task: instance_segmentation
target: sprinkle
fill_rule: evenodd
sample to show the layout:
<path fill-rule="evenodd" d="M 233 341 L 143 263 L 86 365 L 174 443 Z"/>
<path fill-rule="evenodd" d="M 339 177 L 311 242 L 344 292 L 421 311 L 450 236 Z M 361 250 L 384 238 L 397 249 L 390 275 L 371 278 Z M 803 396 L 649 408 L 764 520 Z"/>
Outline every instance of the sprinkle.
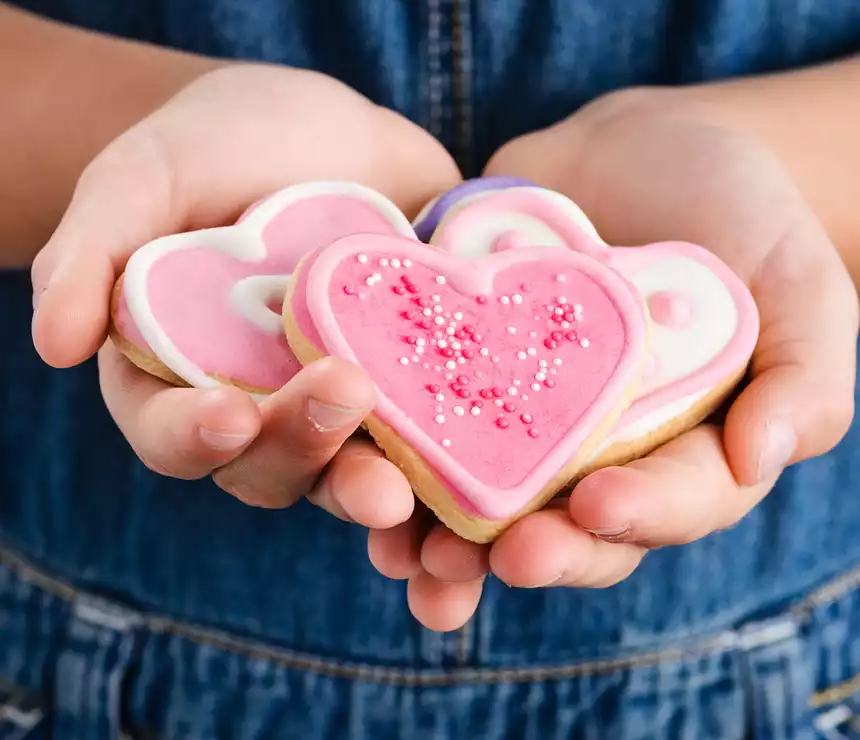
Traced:
<path fill-rule="evenodd" d="M 455 406 L 453 409 L 454 414 L 458 416 L 463 416 L 465 412 L 465 411 L 462 406 Z"/>
<path fill-rule="evenodd" d="M 561 358 L 554 358 L 553 360 L 553 364 L 557 366 L 561 366 L 563 364 Z"/>
<path fill-rule="evenodd" d="M 544 341 L 545 348 L 546 347 L 549 349 L 554 350 L 557 348 L 557 344 L 553 339 L 549 338 Z"/>
<path fill-rule="evenodd" d="M 372 277 L 368 277 L 365 282 L 367 286 L 371 287 L 373 286 L 375 282 L 373 278 Z"/>
<path fill-rule="evenodd" d="M 382 275 L 381 274 L 377 272 L 378 273 L 373 273 L 372 277 L 375 282 L 377 282 L 381 280 L 382 279 Z"/>
<path fill-rule="evenodd" d="M 563 329 L 568 329 L 570 326 L 570 322 L 566 320 L 561 322 L 561 325 Z"/>
<path fill-rule="evenodd" d="M 412 267 L 412 261 L 408 259 L 404 259 L 402 263 L 403 267 L 408 268 Z M 392 260 L 393 264 L 394 260 Z"/>
<path fill-rule="evenodd" d="M 527 353 L 520 350 L 517 354 L 518 359 L 523 360 L 527 359 Z"/>
<path fill-rule="evenodd" d="M 355 288 L 352 286 L 346 285 L 348 286 L 344 286 L 343 291 L 346 295 L 354 295 L 355 293 Z"/>
<path fill-rule="evenodd" d="M 431 300 L 435 303 L 439 303 L 441 301 L 441 297 L 435 294 L 431 296 Z"/>
<path fill-rule="evenodd" d="M 419 358 L 417 354 L 411 357 L 411 361 L 416 364 L 419 360 Z"/>
<path fill-rule="evenodd" d="M 444 324 L 444 318 L 440 316 L 436 316 L 434 320 L 434 321 L 436 325 L 440 325 Z"/>
<path fill-rule="evenodd" d="M 537 333 L 534 331 L 530 331 L 529 333 L 529 337 L 533 339 L 536 338 L 537 338 Z M 538 319 L 540 318 L 538 317 L 537 317 Z"/>
<path fill-rule="evenodd" d="M 466 361 L 464 357 L 458 357 L 457 362 L 459 364 L 465 364 Z"/>
<path fill-rule="evenodd" d="M 456 342 L 452 342 L 451 346 L 456 352 L 456 350 L 460 350 L 462 345 L 458 342 L 454 341 Z"/>
<path fill-rule="evenodd" d="M 515 406 L 512 402 L 508 401 L 503 404 L 503 407 L 506 412 L 511 413 L 512 413 L 516 411 L 516 407 Z"/>
<path fill-rule="evenodd" d="M 493 363 L 499 363 L 500 361 L 500 360 L 499 356 L 493 356 L 492 355 L 491 360 Z"/>
<path fill-rule="evenodd" d="M 435 418 L 436 423 L 441 424 L 445 423 L 445 416 L 441 414 L 437 414 Z"/>
<path fill-rule="evenodd" d="M 460 312 L 455 312 L 454 314 L 454 318 L 458 321 L 462 320 L 464 315 Z"/>
<path fill-rule="evenodd" d="M 480 407 L 474 406 L 470 409 L 470 413 L 474 416 L 475 416 L 479 415 L 481 411 Z"/>
<path fill-rule="evenodd" d="M 523 394 L 522 393 L 521 398 L 524 402 L 527 401 L 528 401 L 528 396 L 525 394 Z"/>
<path fill-rule="evenodd" d="M 556 275 L 556 281 L 560 283 L 562 283 L 566 282 L 567 277 L 563 274 L 560 274 Z"/>
<path fill-rule="evenodd" d="M 457 382 L 461 384 L 462 385 L 468 385 L 470 381 L 468 377 L 464 375 L 459 375 L 457 378 Z"/>
<path fill-rule="evenodd" d="M 559 331 L 553 331 L 551 334 L 551 338 L 557 342 L 563 340 L 564 336 L 563 332 Z"/>
<path fill-rule="evenodd" d="M 450 447 L 451 443 L 449 439 L 443 439 L 441 443 L 443 447 Z"/>
<path fill-rule="evenodd" d="M 490 351 L 486 348 L 481 348 L 480 350 L 480 354 L 485 357 L 488 356 L 489 352 Z"/>
<path fill-rule="evenodd" d="M 392 258 L 390 262 L 391 267 L 396 269 L 400 267 L 401 263 L 399 259 L 395 258 Z"/>
<path fill-rule="evenodd" d="M 444 394 L 440 393 L 436 395 L 435 399 L 439 402 L 444 402 L 445 398 Z"/>
<path fill-rule="evenodd" d="M 491 390 L 493 397 L 497 398 L 501 398 L 503 394 L 502 390 L 498 387 L 493 387 Z"/>
<path fill-rule="evenodd" d="M 406 357 L 401 357 L 399 361 L 401 365 L 408 365 L 409 363 L 409 359 Z"/>
<path fill-rule="evenodd" d="M 511 299 L 513 303 L 518 305 L 522 304 L 523 300 L 522 296 L 518 294 L 514 294 Z"/>
<path fill-rule="evenodd" d="M 475 298 L 475 299 L 477 303 L 482 305 L 487 303 L 487 296 L 480 295 Z"/>
<path fill-rule="evenodd" d="M 433 311 L 437 314 L 441 314 L 443 311 L 443 309 L 441 305 L 436 305 L 433 307 Z"/>
<path fill-rule="evenodd" d="M 388 259 L 386 258 L 381 258 L 379 261 L 379 265 L 382 267 L 387 267 L 389 263 Z"/>
<path fill-rule="evenodd" d="M 504 305 L 510 304 L 510 300 L 508 296 L 503 296 L 498 300 Z"/>
<path fill-rule="evenodd" d="M 515 386 L 517 387 L 521 385 L 521 381 L 518 379 L 514 379 L 512 382 L 513 386 Z"/>
<path fill-rule="evenodd" d="M 539 437 L 539 432 L 536 428 L 532 428 L 528 430 L 528 434 L 532 439 Z"/>
<path fill-rule="evenodd" d="M 530 414 L 525 413 L 520 416 L 521 421 L 525 424 L 530 424 L 533 422 L 533 418 L 531 414 Z"/>
<path fill-rule="evenodd" d="M 541 368 L 545 368 L 549 365 L 548 364 L 546 360 L 540 360 L 539 363 L 538 363 Z"/>
<path fill-rule="evenodd" d="M 443 339 L 439 339 L 436 343 L 436 345 L 439 349 L 443 349 L 447 346 L 447 342 Z"/>
<path fill-rule="evenodd" d="M 430 384 L 426 386 L 426 388 L 430 393 L 435 394 L 433 395 L 438 394 L 441 389 L 439 385 L 437 384 Z"/>
<path fill-rule="evenodd" d="M 583 308 L 581 304 L 574 304 L 574 312 L 579 313 L 583 312 Z"/>
<path fill-rule="evenodd" d="M 489 399 L 493 398 L 492 390 L 488 388 L 483 388 L 480 392 L 481 397 L 485 399 Z"/>
<path fill-rule="evenodd" d="M 563 305 L 567 303 L 567 299 L 563 296 L 559 296 L 556 301 L 561 305 Z"/>
<path fill-rule="evenodd" d="M 457 396 L 463 399 L 467 399 L 471 396 L 471 392 L 467 389 L 462 387 L 455 392 Z"/>
<path fill-rule="evenodd" d="M 585 348 L 589 347 L 590 343 L 590 341 L 586 338 L 582 338 L 579 343 L 581 347 Z"/>
<path fill-rule="evenodd" d="M 446 282 L 445 276 L 439 275 L 435 277 L 435 282 L 440 285 L 444 285 Z"/>
<path fill-rule="evenodd" d="M 543 372 L 539 372 L 534 376 L 537 381 L 542 381 L 546 379 L 546 374 Z"/>
<path fill-rule="evenodd" d="M 422 367 L 426 370 L 429 370 L 430 366 L 429 363 L 423 363 Z"/>
<path fill-rule="evenodd" d="M 510 326 L 508 327 L 507 328 L 507 332 L 512 335 L 516 333 L 516 329 L 514 326 Z"/>
<path fill-rule="evenodd" d="M 540 390 L 540 386 L 538 383 L 534 383 L 531 385 L 531 389 L 536 392 Z"/>
<path fill-rule="evenodd" d="M 426 340 L 422 338 L 417 338 L 416 340 L 416 344 L 418 347 L 422 347 L 426 345 Z"/>
<path fill-rule="evenodd" d="M 578 334 L 574 331 L 568 331 L 565 336 L 569 341 L 576 341 Z"/>
<path fill-rule="evenodd" d="M 528 283 L 522 283 L 520 287 L 523 292 L 527 293 L 531 292 L 532 288 L 531 287 Z"/>
<path fill-rule="evenodd" d="M 432 316 L 433 312 L 430 308 L 427 308 L 423 309 L 422 314 L 427 317 L 428 317 Z"/>
<path fill-rule="evenodd" d="M 391 289 L 396 295 L 404 295 L 406 291 L 402 286 L 398 285 L 394 285 Z"/>
<path fill-rule="evenodd" d="M 494 399 L 494 405 L 500 408 L 504 407 L 502 406 L 504 405 L 502 400 L 500 399 Z"/>
<path fill-rule="evenodd" d="M 447 327 L 445 331 L 448 336 L 452 336 L 455 334 L 455 330 L 451 327 Z"/>
<path fill-rule="evenodd" d="M 558 371 L 557 368 L 554 367 L 549 369 L 549 373 L 552 375 L 557 375 Z"/>
<path fill-rule="evenodd" d="M 357 257 L 357 261 L 361 264 L 366 264 L 368 260 L 368 257 L 364 254 L 359 254 Z"/>
<path fill-rule="evenodd" d="M 452 370 L 456 369 L 456 364 L 457 363 L 452 360 L 448 360 L 450 361 L 446 362 L 445 366 L 448 370 Z"/>
<path fill-rule="evenodd" d="M 548 388 L 552 388 L 555 387 L 555 382 L 553 379 L 549 378 L 544 381 L 544 385 Z"/>
<path fill-rule="evenodd" d="M 462 355 L 466 360 L 471 359 L 474 357 L 474 353 L 471 349 L 465 348 L 462 351 Z"/>
<path fill-rule="evenodd" d="M 553 311 L 554 314 L 560 316 L 564 314 L 564 310 L 560 307 L 556 307 Z"/>
<path fill-rule="evenodd" d="M 498 428 L 504 429 L 508 428 L 509 424 L 508 420 L 503 417 L 500 417 L 496 419 L 495 423 Z"/>
<path fill-rule="evenodd" d="M 512 386 L 507 389 L 507 393 L 511 396 L 516 396 L 518 392 L 517 388 Z"/>

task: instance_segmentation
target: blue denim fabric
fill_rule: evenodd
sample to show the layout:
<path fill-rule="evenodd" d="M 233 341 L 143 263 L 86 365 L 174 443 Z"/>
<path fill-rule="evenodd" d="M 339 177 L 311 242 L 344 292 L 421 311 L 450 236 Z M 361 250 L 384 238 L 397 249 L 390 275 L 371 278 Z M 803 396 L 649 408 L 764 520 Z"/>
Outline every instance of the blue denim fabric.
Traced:
<path fill-rule="evenodd" d="M 363 533 L 305 505 L 277 513 L 246 508 L 207 482 L 185 483 L 157 478 L 138 463 L 103 409 L 93 364 L 60 373 L 41 365 L 29 344 L 30 290 L 25 274 L 0 274 L 0 658 L 0 738 L 189 738 L 584 738 L 835 738 L 856 736 L 860 663 L 860 505 L 860 423 L 835 452 L 787 471 L 770 497 L 738 526 L 692 545 L 653 552 L 630 579 L 610 589 L 517 591 L 491 581 L 477 615 L 464 630 L 443 636 L 421 629 L 407 613 L 403 585 L 378 577 L 367 562 Z M 605 90 L 640 82 L 678 83 L 801 65 L 860 50 L 860 2 L 853 0 L 279 0 L 29 0 L 17 4 L 81 25 L 213 54 L 269 60 L 327 71 L 430 129 L 455 153 L 466 174 L 475 174 L 495 148 L 514 135 L 560 119 Z"/>

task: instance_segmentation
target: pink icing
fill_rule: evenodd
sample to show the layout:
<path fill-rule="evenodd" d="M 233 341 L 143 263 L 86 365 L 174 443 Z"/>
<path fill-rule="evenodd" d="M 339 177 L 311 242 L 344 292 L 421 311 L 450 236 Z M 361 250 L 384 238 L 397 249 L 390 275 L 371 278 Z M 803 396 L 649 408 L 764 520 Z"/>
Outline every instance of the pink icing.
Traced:
<path fill-rule="evenodd" d="M 287 344 L 282 331 L 268 332 L 250 321 L 236 309 L 231 290 L 241 280 L 254 276 L 290 275 L 298 262 L 305 254 L 348 233 L 393 233 L 391 221 L 371 204 L 347 195 L 317 195 L 291 202 L 275 214 L 258 233 L 251 226 L 233 226 L 233 242 L 238 252 L 247 243 L 262 240 L 267 253 L 260 259 L 243 259 L 223 251 L 223 238 L 218 245 L 207 243 L 207 231 L 175 237 L 175 248 L 168 249 L 148 268 L 146 298 L 154 320 L 180 354 L 207 374 L 238 381 L 262 390 L 274 391 L 288 381 L 301 367 Z M 117 325 L 131 342 L 145 349 L 149 347 L 123 295 L 118 305 Z M 277 324 L 280 320 L 280 300 L 270 298 L 264 302 Z M 242 216 L 242 225 L 261 207 L 265 202 L 256 204 Z M 169 357 L 162 358 L 170 367 Z"/>
<path fill-rule="evenodd" d="M 662 260 L 678 257 L 694 260 L 709 269 L 726 287 L 733 299 L 737 310 L 737 329 L 731 339 L 711 362 L 674 382 L 659 386 L 639 398 L 623 415 L 617 427 L 621 428 L 675 401 L 714 387 L 748 361 L 758 339 L 759 323 L 757 307 L 747 288 L 731 269 L 710 252 L 698 246 L 682 242 L 667 242 L 638 247 L 611 247 L 594 240 L 557 203 L 542 195 L 540 190 L 517 189 L 488 195 L 451 214 L 442 231 L 433 241 L 446 251 L 456 255 L 477 224 L 497 218 L 501 214 L 522 213 L 541 220 L 556 232 L 571 249 L 595 257 L 628 278 L 634 278 L 637 272 Z M 657 322 L 670 321 L 668 328 L 682 328 L 696 321 L 690 300 L 677 295 L 668 300 L 665 296 L 657 299 Z M 656 358 L 650 373 L 659 373 L 660 360 Z"/>
<path fill-rule="evenodd" d="M 508 249 L 519 248 L 527 246 L 535 246 L 517 232 L 512 230 L 499 235 L 496 239 L 492 247 L 492 252 L 500 252 Z"/>
<path fill-rule="evenodd" d="M 690 325 L 693 319 L 693 307 L 689 298 L 677 292 L 671 291 L 660 291 L 651 295 L 647 299 L 649 314 L 654 322 L 670 328 L 684 328 Z"/>
<path fill-rule="evenodd" d="M 473 509 L 486 518 L 502 518 L 518 512 L 569 461 L 635 377 L 644 345 L 644 316 L 623 279 L 590 258 L 560 248 L 535 248 L 507 251 L 469 263 L 401 239 L 354 235 L 320 251 L 302 272 L 293 308 L 300 325 L 318 330 L 306 335 L 330 353 L 359 363 L 379 387 L 378 416 L 396 430 Z"/>

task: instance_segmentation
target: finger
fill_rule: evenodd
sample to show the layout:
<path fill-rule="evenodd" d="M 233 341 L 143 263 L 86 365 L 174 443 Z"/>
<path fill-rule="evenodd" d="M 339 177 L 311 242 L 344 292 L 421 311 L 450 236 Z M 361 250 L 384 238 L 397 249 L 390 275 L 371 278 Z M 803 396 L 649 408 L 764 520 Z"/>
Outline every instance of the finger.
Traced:
<path fill-rule="evenodd" d="M 518 521 L 494 543 L 490 553 L 490 563 L 493 573 L 501 580 L 511 586 L 530 588 L 553 586 L 606 587 L 615 584 L 630 575 L 642 559 L 645 550 L 632 544 L 609 544 L 578 528 L 564 510 L 551 509 L 537 512 Z"/>
<path fill-rule="evenodd" d="M 575 487 L 569 501 L 569 516 L 575 524 L 611 542 L 631 542 L 650 547 L 688 543 L 737 522 L 767 494 L 774 480 L 749 487 L 738 487 L 724 455 L 719 430 L 711 425 L 703 425 L 670 442 L 646 457 L 622 467 L 605 468 L 589 475 Z"/>
<path fill-rule="evenodd" d="M 422 572 L 421 557 L 421 548 L 427 533 L 436 520 L 423 506 L 417 505 L 412 517 L 404 523 L 386 530 L 370 530 L 368 538 L 368 552 L 371 563 L 384 576 L 397 580 L 410 578 Z"/>
<path fill-rule="evenodd" d="M 770 253 L 766 262 L 750 284 L 761 314 L 760 339 L 752 360 L 752 380 L 727 413 L 725 437 L 727 454 L 738 482 L 748 485 L 777 476 L 786 465 L 827 452 L 841 440 L 853 420 L 858 320 L 857 294 L 842 264 L 819 225 L 802 223 L 791 228 Z"/>
<path fill-rule="evenodd" d="M 289 506 L 311 491 L 324 468 L 330 462 L 346 439 L 355 431 L 373 407 L 376 395 L 374 385 L 356 365 L 337 358 L 327 357 L 305 367 L 282 388 L 262 403 L 263 428 L 251 446 L 241 457 L 216 471 L 213 477 L 219 486 L 246 503 L 267 508 L 279 508 Z M 368 509 L 362 516 L 372 516 Z"/>
<path fill-rule="evenodd" d="M 445 583 L 426 573 L 422 572 L 408 580 L 407 597 L 410 610 L 417 620 L 427 628 L 439 632 L 446 632 L 459 629 L 471 618 L 478 606 L 483 586 L 483 579 L 462 583 Z"/>
<path fill-rule="evenodd" d="M 354 438 L 346 441 L 326 470 L 320 482 L 308 497 L 311 502 L 341 518 L 374 529 L 387 529 L 406 522 L 413 513 L 415 500 L 409 483 L 401 471 L 384 457 L 383 453 L 369 440 Z"/>
<path fill-rule="evenodd" d="M 421 563 L 427 572 L 440 580 L 448 582 L 466 582 L 478 580 L 489 571 L 489 546 L 477 544 L 463 539 L 443 525 L 438 524 L 430 531 L 423 544 L 421 551 Z"/>
<path fill-rule="evenodd" d="M 261 420 L 259 408 L 245 392 L 229 387 L 203 390 L 172 387 L 135 367 L 108 341 L 99 353 L 100 386 L 108 409 L 119 428 L 142 461 L 155 472 L 182 479 L 196 479 L 206 476 L 214 469 L 231 461 L 250 445 L 260 429 Z"/>

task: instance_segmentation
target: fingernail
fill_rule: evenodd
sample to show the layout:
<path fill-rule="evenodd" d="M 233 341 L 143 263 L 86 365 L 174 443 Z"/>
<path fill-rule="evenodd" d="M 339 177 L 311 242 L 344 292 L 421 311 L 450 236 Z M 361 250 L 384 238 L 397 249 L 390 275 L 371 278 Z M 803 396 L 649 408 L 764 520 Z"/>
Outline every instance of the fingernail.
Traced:
<path fill-rule="evenodd" d="M 560 573 L 552 579 L 537 585 L 529 586 L 526 588 L 535 589 L 544 588 L 549 587 L 559 582 L 563 577 L 565 573 Z"/>
<path fill-rule="evenodd" d="M 308 401 L 308 418 L 317 430 L 321 432 L 331 431 L 356 424 L 361 410 L 326 404 L 311 397 Z"/>
<path fill-rule="evenodd" d="M 201 426 L 198 431 L 201 439 L 207 446 L 215 450 L 224 451 L 231 451 L 242 448 L 255 436 L 244 433 L 235 433 L 212 430 Z"/>
<path fill-rule="evenodd" d="M 585 531 L 607 542 L 621 542 L 628 538 L 631 528 L 629 524 L 617 527 L 608 527 L 591 529 L 585 528 Z"/>
<path fill-rule="evenodd" d="M 797 440 L 793 427 L 783 419 L 776 419 L 767 422 L 764 443 L 758 460 L 757 473 L 758 482 L 762 482 L 779 474 L 788 463 L 794 454 L 796 448 Z"/>

